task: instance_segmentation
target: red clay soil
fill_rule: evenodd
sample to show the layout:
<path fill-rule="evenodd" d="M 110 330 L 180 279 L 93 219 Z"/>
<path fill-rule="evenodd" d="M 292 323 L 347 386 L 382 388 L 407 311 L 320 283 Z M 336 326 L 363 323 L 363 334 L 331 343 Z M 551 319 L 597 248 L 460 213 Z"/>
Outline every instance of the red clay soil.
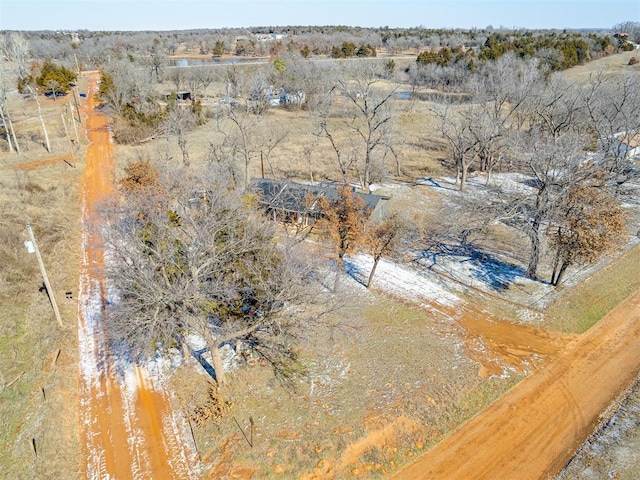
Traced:
<path fill-rule="evenodd" d="M 75 167 L 75 162 L 71 154 L 67 154 L 58 156 L 42 159 L 21 163 L 12 166 L 16 169 L 24 171 L 28 171 L 37 169 L 41 167 L 49 165 L 66 163 L 70 167 Z"/>
<path fill-rule="evenodd" d="M 565 350 L 553 360 L 544 364 L 485 410 L 473 418 L 442 442 L 394 475 L 393 479 L 516 479 L 521 480 L 551 478 L 558 473 L 593 431 L 601 419 L 600 415 L 640 372 L 640 290 L 621 304 L 589 331 L 568 344 Z"/>
<path fill-rule="evenodd" d="M 162 390 L 152 385 L 144 369 L 130 370 L 124 382 L 123 375 L 116 376 L 105 347 L 101 322 L 106 299 L 106 291 L 102 268 L 104 264 L 104 248 L 96 226 L 101 224 L 100 203 L 113 194 L 115 164 L 106 116 L 96 113 L 94 95 L 97 90 L 98 72 L 89 72 L 89 89 L 85 109 L 87 133 L 90 143 L 87 153 L 83 190 L 83 261 L 80 285 L 81 293 L 78 320 L 78 328 L 81 372 L 79 384 L 80 398 L 81 439 L 84 451 L 84 464 L 81 468 L 85 479 L 191 479 L 196 477 L 193 470 L 193 456 L 188 450 L 182 437 L 183 430 L 173 417 L 167 396 Z"/>

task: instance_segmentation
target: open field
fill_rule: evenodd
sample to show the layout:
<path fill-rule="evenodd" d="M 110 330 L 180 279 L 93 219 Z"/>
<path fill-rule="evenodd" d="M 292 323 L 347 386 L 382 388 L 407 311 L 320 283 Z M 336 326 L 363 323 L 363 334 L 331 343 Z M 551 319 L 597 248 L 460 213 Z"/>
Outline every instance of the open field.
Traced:
<path fill-rule="evenodd" d="M 598 60 L 574 67 L 566 71 L 565 74 L 568 78 L 575 79 L 586 79 L 591 75 L 606 72 L 610 73 L 631 72 L 640 73 L 640 63 L 629 67 L 628 62 L 633 56 L 640 60 L 640 51 L 636 49 L 631 51 L 605 57 L 598 59 Z"/>
<path fill-rule="evenodd" d="M 0 204 L 2 208 L 0 252 L 0 302 L 2 309 L 0 328 L 0 433 L 0 476 L 4 478 L 65 478 L 79 476 L 80 449 L 77 420 L 78 407 L 77 386 L 77 352 L 76 323 L 80 259 L 80 184 L 86 140 L 80 127 L 76 138 L 69 105 L 70 95 L 56 100 L 41 98 L 42 113 L 50 138 L 52 153 L 46 151 L 34 101 L 9 95 L 9 104 L 21 154 L 9 153 L 3 137 L 0 158 Z M 46 292 L 35 255 L 27 253 L 23 242 L 28 239 L 25 227 L 28 222 L 32 226 L 64 325 L 62 329 L 58 326 Z M 63 126 L 63 115 L 70 136 L 75 142 L 73 152 Z"/>

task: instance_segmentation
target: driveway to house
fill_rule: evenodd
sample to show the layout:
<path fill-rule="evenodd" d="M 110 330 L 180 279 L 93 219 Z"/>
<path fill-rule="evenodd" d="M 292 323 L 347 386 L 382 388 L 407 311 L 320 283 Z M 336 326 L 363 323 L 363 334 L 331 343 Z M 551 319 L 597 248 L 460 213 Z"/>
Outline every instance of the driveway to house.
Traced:
<path fill-rule="evenodd" d="M 83 256 L 79 289 L 78 334 L 80 371 L 79 388 L 80 433 L 84 454 L 83 477 L 90 479 L 191 479 L 199 477 L 195 470 L 195 450 L 185 421 L 172 412 L 169 401 L 158 375 L 150 374 L 146 369 L 116 364 L 107 352 L 104 339 L 103 320 L 108 293 L 103 271 L 105 255 L 100 229 L 107 219 L 103 218 L 100 207 L 102 202 L 113 195 L 115 165 L 111 140 L 106 117 L 95 110 L 97 103 L 94 98 L 100 77 L 98 72 L 85 72 L 88 79 L 88 94 L 83 109 L 89 142 L 83 181 L 82 206 L 82 242 Z"/>
<path fill-rule="evenodd" d="M 554 361 L 546 363 L 450 436 L 393 476 L 394 480 L 407 479 L 503 479 L 532 480 L 552 478 L 562 469 L 599 423 L 601 415 L 614 400 L 640 373 L 640 290 L 623 302 L 596 325 L 569 345 Z"/>

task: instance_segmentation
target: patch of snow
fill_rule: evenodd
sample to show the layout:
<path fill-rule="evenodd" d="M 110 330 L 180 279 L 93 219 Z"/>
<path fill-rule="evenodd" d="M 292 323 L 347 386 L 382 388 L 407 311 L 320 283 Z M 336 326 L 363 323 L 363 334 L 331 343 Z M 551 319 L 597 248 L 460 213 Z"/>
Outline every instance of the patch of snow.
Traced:
<path fill-rule="evenodd" d="M 523 323 L 534 325 L 541 325 L 544 320 L 544 314 L 540 312 L 528 309 L 521 309 L 516 312 L 518 320 Z"/>
<path fill-rule="evenodd" d="M 454 306 L 460 302 L 460 298 L 438 284 L 437 280 L 421 273 L 385 259 L 380 259 L 373 280 L 373 286 L 381 288 L 398 297 L 415 302 L 420 305 L 428 308 L 431 304 L 436 303 L 445 306 Z M 370 255 L 358 254 L 348 259 L 345 263 L 347 269 L 354 278 L 366 281 L 373 265 L 373 259 Z"/>

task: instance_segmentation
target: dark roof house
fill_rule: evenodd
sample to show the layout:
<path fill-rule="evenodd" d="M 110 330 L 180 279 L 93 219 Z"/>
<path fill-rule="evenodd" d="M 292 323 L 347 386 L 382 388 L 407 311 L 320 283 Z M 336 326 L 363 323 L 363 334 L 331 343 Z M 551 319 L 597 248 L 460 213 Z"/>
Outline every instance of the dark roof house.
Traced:
<path fill-rule="evenodd" d="M 258 203 L 264 208 L 267 213 L 271 213 L 274 217 L 286 221 L 305 222 L 314 221 L 320 217 L 321 213 L 317 206 L 318 200 L 323 197 L 330 201 L 338 200 L 338 184 L 304 184 L 290 181 L 270 179 L 251 179 L 251 189 L 259 195 Z M 362 198 L 370 213 L 370 218 L 380 222 L 386 216 L 387 204 L 390 197 L 356 192 L 354 187 L 354 194 Z"/>

